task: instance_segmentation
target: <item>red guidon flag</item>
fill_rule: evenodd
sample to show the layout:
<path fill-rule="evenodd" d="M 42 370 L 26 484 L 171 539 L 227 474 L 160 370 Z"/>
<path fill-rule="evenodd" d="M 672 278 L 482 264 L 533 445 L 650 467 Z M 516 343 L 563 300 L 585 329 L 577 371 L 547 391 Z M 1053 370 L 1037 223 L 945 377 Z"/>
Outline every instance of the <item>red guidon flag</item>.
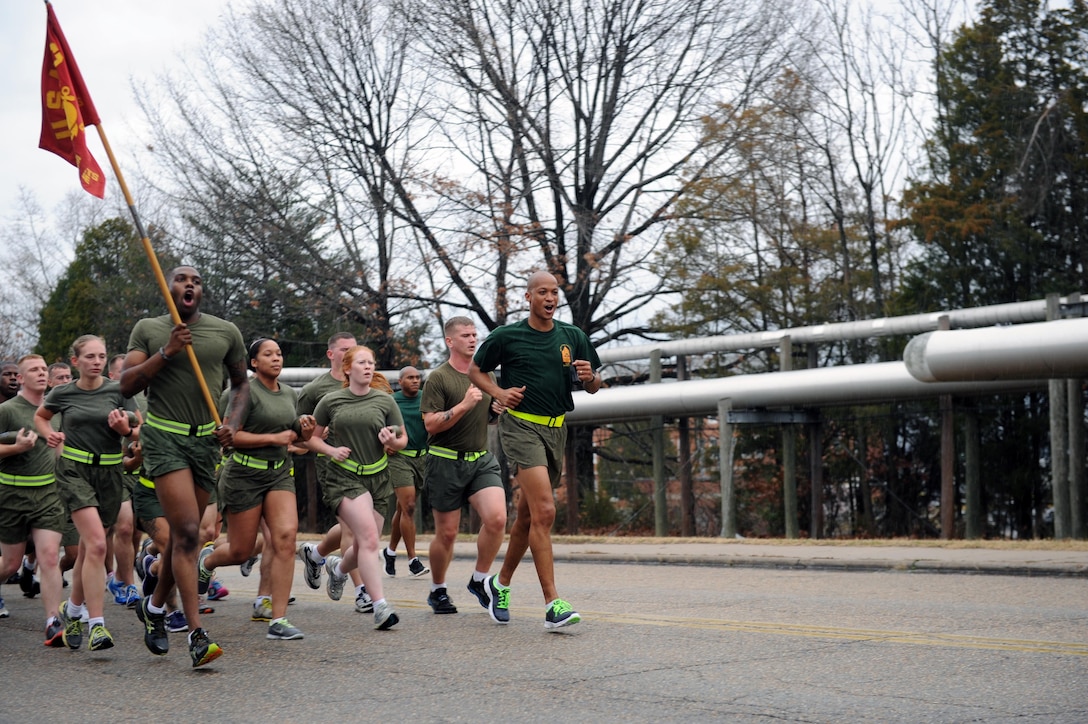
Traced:
<path fill-rule="evenodd" d="M 87 148 L 86 127 L 99 124 L 99 119 L 90 96 L 51 6 L 47 1 L 47 33 L 41 85 L 43 116 L 39 147 L 52 152 L 76 166 L 84 190 L 100 198 L 105 198 L 105 176 Z"/>

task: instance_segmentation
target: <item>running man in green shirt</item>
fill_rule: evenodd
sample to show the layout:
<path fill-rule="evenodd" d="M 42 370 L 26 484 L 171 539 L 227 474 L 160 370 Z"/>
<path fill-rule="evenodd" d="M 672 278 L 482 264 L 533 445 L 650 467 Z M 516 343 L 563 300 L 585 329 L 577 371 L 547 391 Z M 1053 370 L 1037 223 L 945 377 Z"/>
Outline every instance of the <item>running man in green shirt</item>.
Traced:
<path fill-rule="evenodd" d="M 495 583 L 508 604 L 510 581 L 526 550 L 530 550 L 547 607 L 544 628 L 553 630 L 577 623 L 581 618 L 569 603 L 559 597 L 555 583 L 551 531 L 556 513 L 552 489 L 559 482 L 566 440 L 565 413 L 574 409 L 571 391 L 576 380 L 587 393 L 596 393 L 601 387 L 600 360 L 584 331 L 553 318 L 559 304 L 559 285 L 553 274 L 536 271 L 528 280 L 526 298 L 529 303 L 528 319 L 494 329 L 476 351 L 469 374 L 472 383 L 499 401 L 505 411 L 498 424 L 504 454 L 512 467 L 521 490 L 502 568 Z M 487 373 L 500 367 L 504 388 L 496 384 Z"/>
<path fill-rule="evenodd" d="M 420 410 L 420 389 L 423 377 L 415 366 L 406 366 L 400 370 L 399 381 L 400 389 L 392 395 L 401 411 L 408 439 L 408 447 L 389 456 L 389 467 L 395 495 L 395 511 L 391 520 L 390 545 L 382 551 L 386 574 L 395 577 L 396 550 L 399 542 L 403 540 L 409 561 L 408 570 L 411 577 L 420 577 L 431 570 L 419 560 L 416 550 L 416 528 L 414 518 L 418 496 L 423 487 L 425 460 L 427 452 L 427 433 Z"/>
<path fill-rule="evenodd" d="M 165 655 L 169 649 L 165 620 L 167 595 L 176 582 L 189 628 L 189 648 L 194 668 L 218 658 L 223 652 L 201 626 L 197 585 L 197 557 L 201 547 L 200 520 L 215 484 L 215 469 L 220 457 L 220 446 L 229 447 L 238 428 L 238 415 L 248 407 L 247 352 L 240 332 L 234 324 L 200 311 L 203 289 L 201 275 L 191 266 L 179 266 L 169 274 L 170 291 L 182 323 L 174 325 L 169 315 L 139 320 L 132 330 L 121 380 L 121 391 L 127 398 L 147 389 L 148 414 L 141 431 L 144 474 L 155 483 L 156 493 L 170 528 L 170 544 L 164 552 L 156 591 L 136 609 L 145 627 L 145 644 L 153 654 Z M 205 402 L 186 350 L 191 345 L 209 390 L 217 394 L 229 377 L 232 415 L 218 428 Z"/>

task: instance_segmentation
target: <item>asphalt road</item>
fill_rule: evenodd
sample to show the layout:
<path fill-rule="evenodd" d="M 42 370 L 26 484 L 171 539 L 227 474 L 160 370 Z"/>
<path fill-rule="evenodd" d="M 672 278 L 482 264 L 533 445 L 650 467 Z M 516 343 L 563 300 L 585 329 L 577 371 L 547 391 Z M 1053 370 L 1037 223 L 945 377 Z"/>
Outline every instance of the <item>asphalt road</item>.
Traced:
<path fill-rule="evenodd" d="M 266 641 L 265 625 L 248 620 L 257 577 L 242 578 L 235 567 L 220 573 L 232 593 L 205 622 L 227 653 L 205 669 L 191 670 L 182 633 L 171 636 L 175 649 L 162 658 L 146 652 L 136 615 L 110 603 L 106 620 L 119 645 L 101 654 L 43 647 L 41 604 L 21 597 L 15 586 L 2 587 L 12 617 L 0 621 L 0 722 L 235 721 L 290 722 L 363 721 L 537 721 L 942 722 L 1088 722 L 1088 582 L 1082 577 L 917 572 L 894 566 L 847 570 L 624 561 L 601 555 L 595 562 L 559 561 L 559 588 L 585 619 L 561 633 L 545 633 L 543 601 L 529 560 L 514 580 L 511 624 L 496 626 L 464 588 L 473 564 L 463 555 L 454 560 L 449 581 L 458 615 L 436 617 L 426 605 L 427 579 L 385 578 L 386 591 L 402 618 L 393 631 L 374 632 L 370 615 L 355 614 L 348 592 L 339 603 L 305 587 L 299 565 L 290 620 L 307 634 L 303 641 Z"/>

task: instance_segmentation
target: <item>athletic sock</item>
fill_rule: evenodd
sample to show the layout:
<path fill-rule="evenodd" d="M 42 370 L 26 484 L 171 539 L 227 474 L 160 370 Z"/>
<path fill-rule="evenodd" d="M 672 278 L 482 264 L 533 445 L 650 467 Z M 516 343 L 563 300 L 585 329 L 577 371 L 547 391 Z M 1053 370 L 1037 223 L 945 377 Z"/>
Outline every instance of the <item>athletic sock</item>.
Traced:
<path fill-rule="evenodd" d="M 490 575 L 486 572 L 482 573 L 478 571 L 474 570 L 472 577 L 473 581 L 478 582 L 482 582 L 486 580 Z"/>

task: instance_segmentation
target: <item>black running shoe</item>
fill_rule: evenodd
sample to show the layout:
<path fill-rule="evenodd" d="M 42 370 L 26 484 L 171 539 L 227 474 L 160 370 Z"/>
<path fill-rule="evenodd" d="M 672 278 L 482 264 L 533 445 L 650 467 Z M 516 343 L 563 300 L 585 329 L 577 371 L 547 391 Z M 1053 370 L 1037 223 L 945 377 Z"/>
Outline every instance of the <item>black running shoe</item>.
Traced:
<path fill-rule="evenodd" d="M 90 627 L 89 638 L 89 650 L 96 651 L 113 648 L 114 644 L 113 637 L 103 624 L 96 624 Z"/>
<path fill-rule="evenodd" d="M 435 614 L 456 614 L 457 610 L 448 595 L 446 588 L 438 588 L 430 593 L 427 601 L 433 610 Z"/>
<path fill-rule="evenodd" d="M 204 665 L 213 661 L 221 656 L 223 652 L 220 646 L 210 640 L 205 630 L 201 628 L 197 628 L 190 633 L 189 638 L 189 650 L 192 660 L 192 666 L 195 668 Z"/>
<path fill-rule="evenodd" d="M 139 619 L 145 626 L 144 642 L 150 652 L 157 655 L 166 655 L 169 650 L 169 642 L 166 625 L 166 613 L 154 614 L 146 609 L 151 598 L 144 598 L 136 608 L 136 612 Z"/>
<path fill-rule="evenodd" d="M 25 597 L 32 598 L 40 591 L 40 583 L 37 592 L 34 589 L 33 571 L 29 569 L 24 565 L 20 563 L 19 570 L 19 575 L 18 584 Z"/>
<path fill-rule="evenodd" d="M 489 602 L 485 586 L 486 581 L 478 581 L 473 578 L 471 578 L 467 586 L 467 590 L 475 596 L 482 607 L 487 608 L 489 607 Z"/>
<path fill-rule="evenodd" d="M 396 554 L 390 555 L 387 549 L 383 547 L 382 551 L 382 555 L 384 563 L 384 569 L 386 574 L 391 577 L 396 577 L 396 572 L 395 568 L 396 560 Z"/>

